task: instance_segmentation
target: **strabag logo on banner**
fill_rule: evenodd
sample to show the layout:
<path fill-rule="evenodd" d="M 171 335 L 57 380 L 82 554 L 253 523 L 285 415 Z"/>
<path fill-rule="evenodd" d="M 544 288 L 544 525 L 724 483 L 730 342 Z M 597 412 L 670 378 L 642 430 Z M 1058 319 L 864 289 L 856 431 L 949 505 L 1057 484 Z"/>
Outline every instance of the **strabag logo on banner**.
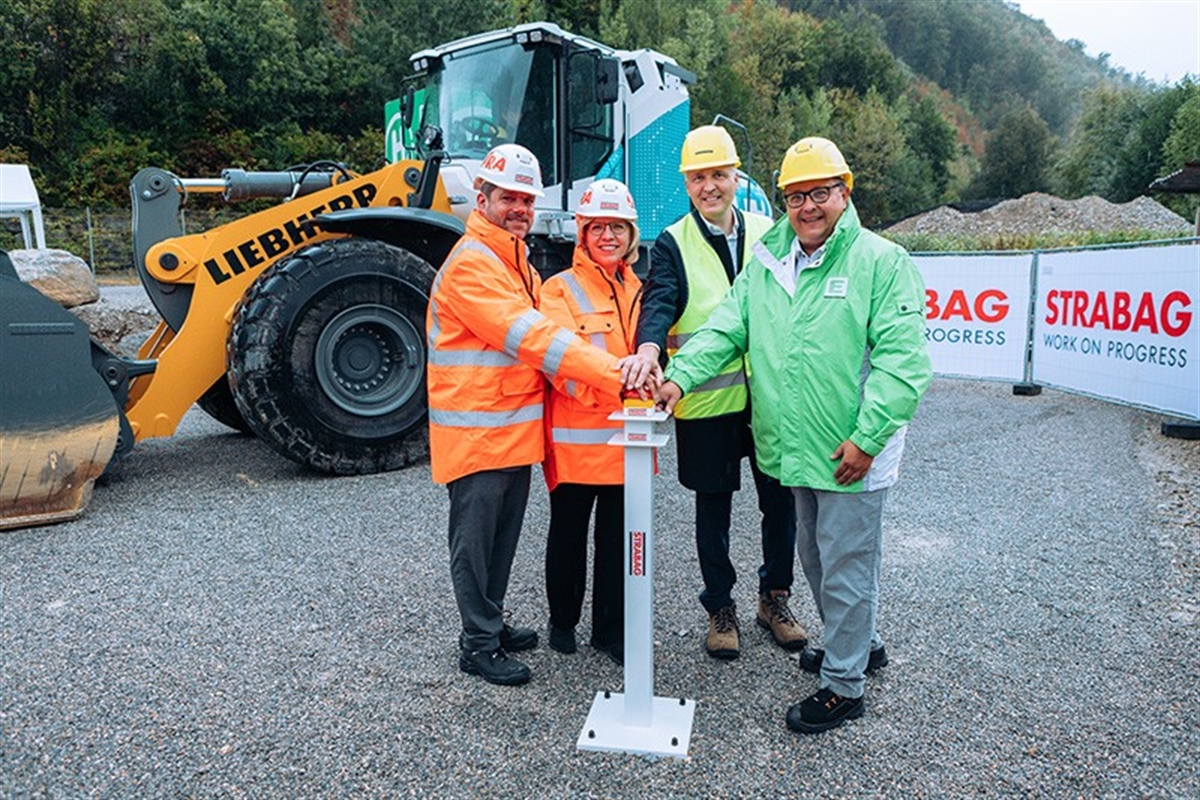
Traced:
<path fill-rule="evenodd" d="M 964 256 L 922 256 L 914 258 L 925 282 L 926 341 L 935 374 L 1018 381 L 1024 380 L 1024 363 L 1027 346 L 1031 255 Z"/>
<path fill-rule="evenodd" d="M 1033 381 L 1200 419 L 1200 245 L 1180 245 L 1141 249 L 1048 253 L 1039 256 L 1037 313 L 1034 322 Z"/>

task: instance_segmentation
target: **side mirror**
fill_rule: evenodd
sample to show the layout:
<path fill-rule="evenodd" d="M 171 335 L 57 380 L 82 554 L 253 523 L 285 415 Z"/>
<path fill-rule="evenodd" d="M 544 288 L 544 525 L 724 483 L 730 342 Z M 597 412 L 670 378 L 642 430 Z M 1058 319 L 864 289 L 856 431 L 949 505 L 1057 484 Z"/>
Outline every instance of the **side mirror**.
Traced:
<path fill-rule="evenodd" d="M 412 123 L 414 111 L 414 87 L 410 84 L 406 88 L 404 93 L 400 100 L 400 108 L 402 124 L 405 129 L 410 128 Z"/>
<path fill-rule="evenodd" d="M 619 99 L 620 83 L 620 67 L 619 60 L 613 57 L 603 57 L 598 60 L 596 74 L 596 98 L 598 103 L 604 105 L 612 105 Z"/>

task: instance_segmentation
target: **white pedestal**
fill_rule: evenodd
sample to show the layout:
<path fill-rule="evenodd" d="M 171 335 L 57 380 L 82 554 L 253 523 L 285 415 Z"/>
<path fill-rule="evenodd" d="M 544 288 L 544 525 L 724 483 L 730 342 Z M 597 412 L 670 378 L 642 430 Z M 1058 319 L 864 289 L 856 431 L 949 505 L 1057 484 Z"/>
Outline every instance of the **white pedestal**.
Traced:
<path fill-rule="evenodd" d="M 634 754 L 683 758 L 687 757 L 696 702 L 692 700 L 653 697 L 650 710 L 652 719 L 650 726 L 628 725 L 625 719 L 627 699 L 622 693 L 597 692 L 587 719 L 577 741 L 577 749 L 592 751 L 614 751 Z"/>
<path fill-rule="evenodd" d="M 624 490 L 625 522 L 624 552 L 625 634 L 624 693 L 598 691 L 577 742 L 578 750 L 615 751 L 646 755 L 687 757 L 695 705 L 693 700 L 654 697 L 653 691 L 653 567 L 654 563 L 653 514 L 653 474 L 655 450 L 667 443 L 669 437 L 653 433 L 654 424 L 667 418 L 665 412 L 642 408 L 627 408 L 608 417 L 625 421 L 623 432 L 612 437 L 608 444 L 624 447 L 625 486 Z"/>

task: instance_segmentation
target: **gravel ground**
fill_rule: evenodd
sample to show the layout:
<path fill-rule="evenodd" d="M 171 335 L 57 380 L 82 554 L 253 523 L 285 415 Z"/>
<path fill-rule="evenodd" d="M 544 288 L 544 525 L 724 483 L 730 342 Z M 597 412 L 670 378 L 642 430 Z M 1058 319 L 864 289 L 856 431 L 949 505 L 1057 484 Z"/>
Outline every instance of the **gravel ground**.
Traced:
<path fill-rule="evenodd" d="M 566 657 L 541 646 L 527 656 L 536 675 L 528 687 L 499 688 L 459 673 L 455 655 L 457 619 L 446 570 L 446 494 L 421 467 L 386 475 L 332 479 L 313 476 L 192 410 L 173 439 L 146 441 L 97 490 L 85 517 L 62 525 L 0 534 L 0 797 L 518 796 L 523 797 L 1195 797 L 1200 794 L 1200 568 L 1200 517 L 1196 516 L 1200 443 L 1163 439 L 1155 415 L 1054 391 L 1014 398 L 1006 385 L 937 380 L 910 434 L 905 470 L 887 509 L 880 624 L 892 663 L 868 683 L 867 716 L 822 736 L 798 737 L 782 724 L 785 708 L 816 687 L 752 622 L 755 558 L 753 492 L 739 492 L 734 514 L 744 653 L 735 663 L 715 662 L 699 649 L 705 626 L 691 535 L 690 498 L 676 488 L 673 444 L 662 452 L 657 523 L 656 694 L 698 700 L 689 758 L 657 760 L 574 749 L 596 689 L 620 689 L 622 671 L 588 648 Z M 538 475 L 508 599 L 516 621 L 544 628 L 546 616 L 541 560 L 549 506 Z M 818 637 L 811 600 L 799 586 L 792 606 Z"/>

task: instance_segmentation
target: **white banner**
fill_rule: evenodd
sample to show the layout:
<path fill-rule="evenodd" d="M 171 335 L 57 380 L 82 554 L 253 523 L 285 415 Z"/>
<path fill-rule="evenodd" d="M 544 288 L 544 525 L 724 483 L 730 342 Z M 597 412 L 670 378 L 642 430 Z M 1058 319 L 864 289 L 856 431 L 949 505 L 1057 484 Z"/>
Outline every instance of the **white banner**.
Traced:
<path fill-rule="evenodd" d="M 926 283 L 926 337 L 934 371 L 937 375 L 997 379 L 1019 382 L 1023 380 L 1028 331 L 1031 254 L 1014 255 L 983 255 L 919 256 L 914 259 Z"/>
<path fill-rule="evenodd" d="M 1200 245 L 1186 245 L 1039 254 L 1038 293 L 1034 323 L 1033 382 L 1081 392 L 1193 418 L 1200 416 Z"/>

